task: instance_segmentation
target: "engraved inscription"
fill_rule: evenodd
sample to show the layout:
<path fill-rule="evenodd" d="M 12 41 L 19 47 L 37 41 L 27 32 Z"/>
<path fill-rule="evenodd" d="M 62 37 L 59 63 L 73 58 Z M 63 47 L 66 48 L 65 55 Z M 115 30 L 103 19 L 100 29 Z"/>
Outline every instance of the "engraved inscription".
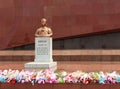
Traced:
<path fill-rule="evenodd" d="M 48 55 L 48 48 L 46 47 L 38 47 L 37 50 L 37 55 Z"/>
<path fill-rule="evenodd" d="M 37 49 L 37 55 L 49 55 L 48 52 L 49 51 L 48 48 L 48 44 L 46 40 L 38 40 Z"/>

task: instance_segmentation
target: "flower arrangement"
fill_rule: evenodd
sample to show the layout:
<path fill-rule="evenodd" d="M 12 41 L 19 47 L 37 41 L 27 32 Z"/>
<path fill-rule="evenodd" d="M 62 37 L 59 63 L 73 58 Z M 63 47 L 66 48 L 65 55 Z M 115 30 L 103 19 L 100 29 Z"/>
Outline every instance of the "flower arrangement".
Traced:
<path fill-rule="evenodd" d="M 13 84 L 18 83 L 29 83 L 29 82 L 33 84 L 34 85 L 36 83 L 40 84 L 51 83 L 73 83 L 88 84 L 92 83 L 107 84 L 115 84 L 120 83 L 120 74 L 115 71 L 109 73 L 107 72 L 105 73 L 101 71 L 99 72 L 88 72 L 90 73 L 80 71 L 70 72 L 72 73 L 64 71 L 55 72 L 51 70 L 47 69 L 46 70 L 34 71 L 27 71 L 23 70 L 21 71 L 17 70 L 13 70 L 9 69 L 10 70 L 0 70 L 0 82 L 3 83 L 9 83 Z"/>

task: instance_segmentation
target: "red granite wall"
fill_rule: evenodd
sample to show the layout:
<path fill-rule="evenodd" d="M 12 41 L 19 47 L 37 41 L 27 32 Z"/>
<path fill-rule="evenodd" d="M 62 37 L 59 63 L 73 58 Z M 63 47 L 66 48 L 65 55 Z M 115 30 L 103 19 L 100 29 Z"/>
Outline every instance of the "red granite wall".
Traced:
<path fill-rule="evenodd" d="M 15 47 L 15 46 L 27 44 L 35 42 L 34 41 L 34 35 L 35 31 L 39 26 L 40 22 L 40 18 L 43 17 L 43 4 L 44 6 L 43 0 L 34 0 L 36 1 L 30 0 L 0 0 L 0 20 L 1 18 L 0 23 L 0 49 L 3 49 L 9 47 Z"/>
<path fill-rule="evenodd" d="M 33 0 L 0 0 L 0 49 L 2 49 L 10 47 L 21 46 L 19 45 L 29 44 L 34 42 L 34 35 L 35 31 L 40 25 L 40 18 L 44 16 L 48 19 L 48 23 L 51 27 L 53 29 L 54 35 L 54 39 L 75 36 L 82 35 L 105 31 L 108 32 L 112 30 L 114 31 L 118 31 L 120 30 L 115 30 L 120 28 L 120 0 Z"/>
<path fill-rule="evenodd" d="M 50 2 L 48 3 L 45 9 L 45 15 L 50 18 L 53 29 L 55 34 L 54 35 L 55 38 L 65 37 L 79 35 L 91 33 L 106 31 L 115 29 L 120 27 L 120 1 L 118 0 L 68 0 L 51 0 L 54 2 Z"/>

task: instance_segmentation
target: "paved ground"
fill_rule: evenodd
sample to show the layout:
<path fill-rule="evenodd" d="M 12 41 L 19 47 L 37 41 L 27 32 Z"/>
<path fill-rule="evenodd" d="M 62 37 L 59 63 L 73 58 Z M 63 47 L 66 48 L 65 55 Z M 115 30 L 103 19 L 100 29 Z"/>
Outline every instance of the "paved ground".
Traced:
<path fill-rule="evenodd" d="M 62 62 L 58 62 L 58 70 L 74 71 L 78 70 L 87 71 L 110 71 L 115 70 L 116 71 L 120 71 L 120 62 L 81 62 L 77 61 L 79 62 L 75 61 L 76 62 L 70 61 L 64 61 Z M 28 62 L 16 62 L 8 61 L 6 62 L 0 61 L 0 70 L 7 69 L 20 69 L 18 70 L 24 69 L 24 64 Z"/>

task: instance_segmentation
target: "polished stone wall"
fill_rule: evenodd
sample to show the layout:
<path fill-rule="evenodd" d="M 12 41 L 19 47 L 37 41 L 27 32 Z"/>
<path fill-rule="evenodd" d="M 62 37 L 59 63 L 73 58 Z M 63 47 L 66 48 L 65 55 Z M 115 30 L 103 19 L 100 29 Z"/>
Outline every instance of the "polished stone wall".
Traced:
<path fill-rule="evenodd" d="M 120 32 L 116 32 L 116 33 L 105 34 L 101 34 L 86 36 L 79 37 L 66 39 L 62 39 L 54 40 L 53 43 L 53 49 L 56 50 L 61 50 L 70 49 L 74 49 L 78 50 L 79 49 L 120 49 Z M 29 44 L 31 45 L 26 45 L 10 48 L 5 50 L 34 50 L 34 44 Z"/>
<path fill-rule="evenodd" d="M 92 34 L 101 33 L 107 32 L 107 33 L 111 32 L 115 32 L 119 31 L 120 25 L 120 0 L 68 0 L 33 0 L 0 0 L 0 49 L 10 48 L 34 43 L 34 34 L 36 30 L 36 29 L 40 27 L 40 19 L 45 16 L 48 20 L 48 25 L 52 28 L 54 33 L 53 37 L 54 39 L 74 37 Z"/>

